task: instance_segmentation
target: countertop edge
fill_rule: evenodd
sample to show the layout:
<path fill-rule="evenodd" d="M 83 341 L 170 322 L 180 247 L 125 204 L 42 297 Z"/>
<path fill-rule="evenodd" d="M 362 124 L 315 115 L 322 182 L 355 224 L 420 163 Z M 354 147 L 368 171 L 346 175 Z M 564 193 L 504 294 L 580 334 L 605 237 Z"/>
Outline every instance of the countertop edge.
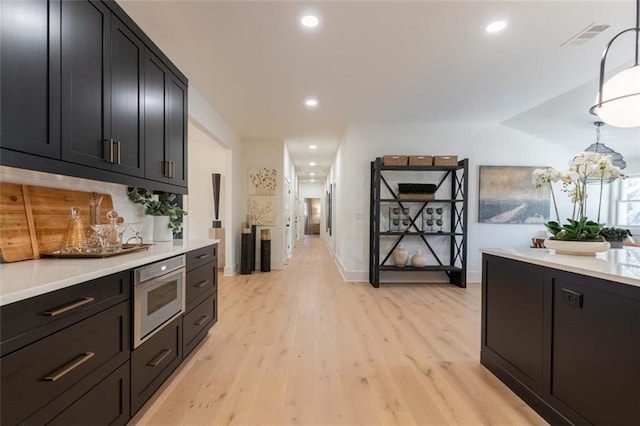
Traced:
<path fill-rule="evenodd" d="M 150 250 L 127 254 L 104 259 L 56 259 L 50 258 L 5 264 L 0 264 L 0 307 L 75 285 L 165 259 L 170 257 L 177 256 L 188 252 L 219 243 L 217 239 L 184 242 L 180 239 L 170 243 L 156 243 Z M 86 262 L 87 268 L 94 264 L 97 268 L 71 276 L 55 279 L 50 282 L 40 283 L 4 293 L 2 281 L 6 278 L 7 272 L 13 269 L 17 271 L 17 276 L 22 270 L 26 271 L 29 268 L 58 268 L 64 263 L 77 265 L 77 261 Z M 100 260 L 109 265 L 100 268 Z"/>
<path fill-rule="evenodd" d="M 554 262 L 503 249 L 482 248 L 481 253 L 525 262 L 562 271 L 571 272 L 583 275 L 602 279 L 622 284 L 638 287 L 640 288 L 640 279 L 637 279 L 614 273 L 595 270 L 577 266 L 569 263 L 560 263 L 564 260 L 572 260 L 573 256 L 567 255 L 557 255 L 552 250 L 546 249 L 529 249 L 532 250 L 543 251 L 549 255 L 558 256 L 558 262 Z M 640 265 L 633 265 L 639 268 Z M 591 260 L 596 258 L 587 258 Z M 601 258 L 598 259 L 606 260 Z"/>

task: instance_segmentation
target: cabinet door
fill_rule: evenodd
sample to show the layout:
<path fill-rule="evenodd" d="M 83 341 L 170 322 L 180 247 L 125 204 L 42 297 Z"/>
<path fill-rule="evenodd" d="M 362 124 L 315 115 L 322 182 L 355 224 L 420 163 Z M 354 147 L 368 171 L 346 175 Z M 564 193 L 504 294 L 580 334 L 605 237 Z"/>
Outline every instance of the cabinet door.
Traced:
<path fill-rule="evenodd" d="M 638 424 L 640 417 L 640 392 L 637 387 L 640 381 L 640 308 L 636 288 L 589 277 L 549 270 L 548 275 L 553 287 L 553 318 L 550 392 L 556 405 L 568 407 L 580 416 L 571 420 L 576 423 L 603 424 Z"/>
<path fill-rule="evenodd" d="M 145 160 L 145 178 L 165 182 L 169 180 L 165 159 L 167 155 L 165 151 L 167 138 L 165 121 L 166 75 L 168 71 L 162 62 L 150 51 L 146 49 L 144 67 L 144 116 Z"/>
<path fill-rule="evenodd" d="M 486 255 L 483 258 L 483 302 L 482 351 L 490 350 L 503 360 L 503 365 L 514 376 L 530 388 L 540 391 L 542 384 L 544 307 L 543 303 L 544 289 L 544 269 L 535 265 Z"/>
<path fill-rule="evenodd" d="M 110 80 L 108 76 L 110 68 L 110 12 L 101 2 L 79 1 L 62 1 L 62 8 L 62 127 L 62 159 L 74 163 L 105 169 L 111 169 L 111 163 L 105 160 L 110 154 L 111 147 L 107 148 L 104 143 L 110 126 Z"/>
<path fill-rule="evenodd" d="M 166 122 L 168 126 L 168 159 L 171 163 L 170 179 L 170 183 L 181 186 L 187 186 L 187 89 L 185 85 L 171 73 L 168 73 L 166 110 L 167 114 Z"/>
<path fill-rule="evenodd" d="M 50 1 L 41 0 L 37 1 L 0 1 L 0 93 L 0 126 L 2 147 L 33 154 L 54 158 L 60 158 L 60 2 L 55 0 Z"/>
<path fill-rule="evenodd" d="M 123 173 L 142 177 L 144 173 L 144 145 L 142 119 L 143 101 L 142 97 L 144 46 L 139 38 L 116 17 L 111 16 L 111 70 L 110 74 L 111 84 L 111 121 L 110 138 L 116 142 L 116 160 L 112 170 Z"/>

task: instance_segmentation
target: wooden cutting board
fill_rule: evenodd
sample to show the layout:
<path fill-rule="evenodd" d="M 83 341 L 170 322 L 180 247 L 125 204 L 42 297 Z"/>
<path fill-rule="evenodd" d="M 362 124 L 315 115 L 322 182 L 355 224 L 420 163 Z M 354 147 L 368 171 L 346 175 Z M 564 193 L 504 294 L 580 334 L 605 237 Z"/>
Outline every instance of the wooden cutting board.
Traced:
<path fill-rule="evenodd" d="M 102 196 L 103 200 L 101 204 L 101 223 L 108 223 L 106 212 L 114 209 L 111 195 L 98 193 L 6 183 L 0 182 L 0 255 L 2 262 L 10 262 L 33 259 L 38 259 L 41 253 L 52 252 L 59 249 L 66 232 L 69 221 L 71 207 L 79 207 L 83 224 L 88 227 L 89 221 L 89 204 L 94 198 Z"/>

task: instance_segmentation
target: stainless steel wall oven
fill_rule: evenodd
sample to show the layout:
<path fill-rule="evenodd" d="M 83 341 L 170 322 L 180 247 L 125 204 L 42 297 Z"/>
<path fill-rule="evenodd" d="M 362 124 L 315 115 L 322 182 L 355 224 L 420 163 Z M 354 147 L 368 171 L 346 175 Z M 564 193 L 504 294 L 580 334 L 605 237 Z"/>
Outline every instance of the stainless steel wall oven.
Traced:
<path fill-rule="evenodd" d="M 143 266 L 134 270 L 134 295 L 133 304 L 134 308 L 133 335 L 133 343 L 135 349 L 163 328 L 164 325 L 185 311 L 185 292 L 186 278 L 185 267 L 186 261 L 184 255 Z"/>

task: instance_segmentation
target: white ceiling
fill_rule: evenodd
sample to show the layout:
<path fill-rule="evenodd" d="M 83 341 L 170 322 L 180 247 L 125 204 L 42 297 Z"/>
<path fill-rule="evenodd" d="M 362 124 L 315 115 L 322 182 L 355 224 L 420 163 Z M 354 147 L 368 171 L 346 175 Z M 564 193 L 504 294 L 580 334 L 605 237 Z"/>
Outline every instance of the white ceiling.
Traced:
<path fill-rule="evenodd" d="M 581 127 L 594 120 L 586 111 L 596 91 L 595 81 L 603 48 L 616 32 L 634 25 L 635 1 L 433 1 L 411 2 L 389 1 L 254 2 L 240 1 L 159 1 L 119 0 L 120 4 L 178 66 L 219 113 L 243 137 L 287 140 L 294 161 L 300 168 L 314 161 L 327 171 L 344 128 L 349 123 L 378 122 L 500 122 L 541 137 L 538 123 L 544 118 L 562 121 L 563 108 L 552 108 L 569 100 L 561 95 L 576 91 L 571 99 L 590 100 L 584 105 L 569 102 L 568 127 Z M 592 23 L 612 25 L 609 29 L 582 46 L 560 46 Z M 302 30 L 297 19 L 308 11 L 319 15 L 322 24 L 316 31 Z M 627 45 L 612 52 L 611 64 L 616 67 L 631 60 L 632 39 Z M 509 26 L 501 34 L 488 35 L 483 28 L 495 19 L 505 19 Z M 318 97 L 319 108 L 308 111 L 302 103 L 309 94 Z M 308 146 L 311 142 L 323 147 L 311 155 Z"/>

